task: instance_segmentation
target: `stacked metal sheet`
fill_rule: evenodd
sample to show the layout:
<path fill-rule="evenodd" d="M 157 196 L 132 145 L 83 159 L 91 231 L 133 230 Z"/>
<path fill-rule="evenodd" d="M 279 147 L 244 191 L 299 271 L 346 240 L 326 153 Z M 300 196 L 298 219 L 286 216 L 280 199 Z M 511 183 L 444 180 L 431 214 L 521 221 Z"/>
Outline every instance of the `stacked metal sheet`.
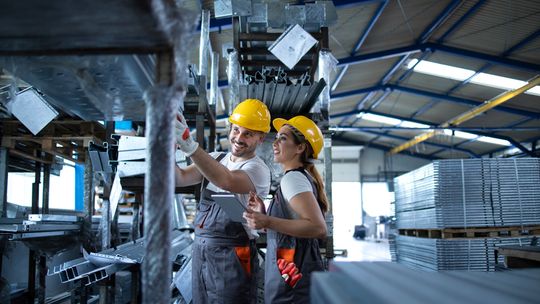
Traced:
<path fill-rule="evenodd" d="M 436 271 L 443 270 L 491 271 L 495 270 L 496 264 L 503 265 L 503 258 L 499 256 L 497 261 L 495 257 L 494 249 L 499 246 L 508 245 L 529 245 L 533 237 L 497 238 L 473 238 L 451 239 L 435 239 L 404 236 L 398 235 L 396 238 L 396 255 L 392 258 L 396 258 L 397 262 L 416 269 Z"/>
<path fill-rule="evenodd" d="M 538 283 L 540 279 L 540 269 L 523 269 L 500 272 L 426 272 L 407 268 L 402 265 L 386 262 L 339 262 L 330 264 L 330 272 L 317 272 L 313 274 L 310 292 L 311 302 L 316 304 L 321 303 L 327 304 L 338 303 L 376 303 L 380 304 L 395 303 L 490 303 L 496 304 L 503 303 L 538 303 Z"/>
<path fill-rule="evenodd" d="M 476 159 L 454 160 L 440 160 L 398 177 L 395 179 L 397 228 L 440 228 L 463 227 L 492 227 L 540 224 L 540 160 L 536 158 L 523 158 L 519 159 Z"/>

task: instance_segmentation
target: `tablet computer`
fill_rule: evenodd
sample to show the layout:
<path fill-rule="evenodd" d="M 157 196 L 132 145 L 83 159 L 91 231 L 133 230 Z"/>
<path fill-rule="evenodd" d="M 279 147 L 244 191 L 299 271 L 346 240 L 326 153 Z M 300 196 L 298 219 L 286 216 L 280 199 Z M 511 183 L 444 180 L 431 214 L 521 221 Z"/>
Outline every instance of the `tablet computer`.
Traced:
<path fill-rule="evenodd" d="M 244 223 L 247 221 L 243 217 L 243 212 L 247 210 L 245 206 L 238 200 L 234 194 L 230 193 L 219 193 L 215 194 L 210 195 L 214 200 L 225 212 L 233 221 L 238 222 Z"/>

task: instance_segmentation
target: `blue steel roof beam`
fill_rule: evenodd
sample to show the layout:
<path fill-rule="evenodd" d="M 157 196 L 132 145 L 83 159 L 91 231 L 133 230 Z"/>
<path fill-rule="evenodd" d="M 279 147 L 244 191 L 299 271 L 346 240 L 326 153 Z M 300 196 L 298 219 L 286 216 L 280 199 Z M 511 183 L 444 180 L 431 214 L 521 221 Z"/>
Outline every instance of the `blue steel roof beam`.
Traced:
<path fill-rule="evenodd" d="M 537 72 L 540 70 L 540 65 L 535 63 L 529 62 L 525 62 L 511 59 L 499 56 L 492 55 L 459 48 L 435 43 L 427 43 L 421 46 L 424 48 L 432 48 L 430 49 L 449 53 L 458 56 L 460 56 L 482 60 L 492 63 L 492 64 L 503 65 L 508 67 Z"/>
<path fill-rule="evenodd" d="M 369 113 L 396 119 L 401 120 L 405 120 L 416 123 L 427 125 L 432 129 L 438 128 L 431 122 L 425 121 L 412 119 L 408 119 L 407 117 L 400 116 L 369 110 L 364 110 L 360 112 Z M 520 144 L 512 138 L 507 136 L 494 134 L 489 133 L 476 130 L 475 129 L 474 134 L 480 136 L 486 136 L 500 139 L 507 140 L 516 147 L 521 150 L 523 148 L 523 152 L 527 153 L 527 149 Z M 332 115 L 331 114 L 330 119 L 342 117 L 346 116 L 357 115 L 359 111 L 349 111 L 351 112 L 346 112 L 338 114 Z M 457 127 L 453 129 L 463 129 Z M 516 143 L 516 145 L 513 144 Z"/>
<path fill-rule="evenodd" d="M 331 100 L 335 100 L 359 94 L 363 94 L 378 90 L 384 90 L 388 88 L 416 95 L 442 100 L 453 103 L 475 106 L 483 104 L 483 102 L 462 98 L 450 96 L 428 91 L 400 86 L 392 85 L 386 85 L 382 86 L 376 86 L 343 92 L 331 95 Z M 495 110 L 536 119 L 540 119 L 540 113 L 507 107 L 508 106 L 498 106 L 491 110 Z"/>
<path fill-rule="evenodd" d="M 375 91 L 381 90 L 385 90 L 385 86 L 375 86 L 371 87 L 359 89 L 343 92 L 331 94 L 331 102 L 344 98 L 356 95 L 365 94 Z"/>
<path fill-rule="evenodd" d="M 424 43 L 428 41 L 431 36 L 440 26 L 442 24 L 452 15 L 459 6 L 461 2 L 461 0 L 454 0 L 446 7 L 432 23 L 420 36 L 418 40 L 418 43 Z"/>
<path fill-rule="evenodd" d="M 444 129 L 452 130 L 468 132 L 476 132 L 499 131 L 540 131 L 540 127 L 524 127 L 515 129 L 503 127 L 500 128 L 496 127 L 458 127 L 460 126 L 452 127 L 447 127 L 445 128 L 437 126 L 419 128 L 417 127 L 405 127 L 397 125 L 393 126 L 344 126 L 341 124 L 339 124 L 335 127 L 330 127 L 331 129 L 336 128 L 340 131 L 354 131 L 371 130 L 380 131 L 384 130 L 397 131 L 418 131 L 441 130 L 446 130 Z M 494 135 L 502 138 L 500 139 L 507 139 L 510 137 L 505 137 L 502 135 Z M 486 136 L 490 136 L 489 132 Z M 373 113 L 371 112 L 365 112 L 368 113 Z"/>
<path fill-rule="evenodd" d="M 530 121 L 534 119 L 530 118 L 526 118 L 528 117 L 521 119 L 520 120 L 509 125 L 507 127 L 513 128 L 519 125 Z"/>
<path fill-rule="evenodd" d="M 528 36 L 501 54 L 502 57 L 506 57 L 516 50 L 524 46 L 535 39 L 540 35 L 540 30 L 537 31 Z M 452 93 L 461 87 L 469 83 L 471 79 L 484 71 L 493 65 L 489 63 L 480 68 L 472 75 L 466 79 L 456 85 L 446 92 L 447 96 Z M 431 101 L 412 115 L 411 118 L 413 118 L 424 113 L 435 105 L 436 101 Z M 485 1 L 479 1 L 476 5 L 469 10 L 462 18 L 469 14 L 473 9 L 477 10 L 481 5 Z M 442 39 L 444 39 L 450 31 L 450 30 L 441 37 L 438 42 L 442 42 Z M 518 123 L 519 125 L 525 121 Z M 529 119 L 525 120 L 529 122 Z"/>
<path fill-rule="evenodd" d="M 535 63 L 521 61 L 492 55 L 440 44 L 427 42 L 429 43 L 419 44 L 376 52 L 348 57 L 339 59 L 337 67 L 385 59 L 424 51 L 428 49 L 432 51 L 440 51 L 463 57 L 478 59 L 505 66 L 518 69 L 536 72 L 540 70 L 540 65 Z"/>
<path fill-rule="evenodd" d="M 375 144 L 371 144 L 368 146 L 366 142 L 362 141 L 354 140 L 348 138 L 344 138 L 340 135 L 338 135 L 333 139 L 335 140 L 350 144 L 358 145 L 362 145 L 366 147 L 367 148 L 372 148 L 388 152 L 392 149 L 389 147 L 383 145 Z M 410 156 L 424 159 L 432 161 L 437 159 L 438 158 L 429 157 L 424 154 L 419 153 L 415 153 L 408 150 L 403 150 L 405 151 L 401 151 L 397 154 L 402 154 Z"/>
<path fill-rule="evenodd" d="M 465 21 L 471 16 L 475 14 L 478 10 L 485 2 L 485 0 L 480 0 L 473 6 L 457 21 L 442 35 L 441 35 L 437 41 L 441 43 L 450 35 L 463 25 L 464 21 Z"/>
<path fill-rule="evenodd" d="M 372 53 L 357 55 L 340 59 L 338 61 L 337 67 L 341 67 L 341 66 L 357 64 L 385 59 L 390 58 L 401 56 L 413 53 L 417 53 L 422 51 L 422 49 L 425 49 L 424 45 L 413 45 L 409 46 L 392 49 L 374 52 Z"/>
<path fill-rule="evenodd" d="M 455 97 L 427 91 L 411 88 L 401 86 L 387 85 L 389 87 L 394 90 L 397 90 L 408 93 L 442 100 L 447 101 L 453 103 L 469 105 L 473 106 L 477 106 L 483 104 L 483 102 L 468 99 L 464 98 Z M 540 113 L 527 111 L 509 107 L 505 106 L 497 106 L 491 110 L 495 110 L 512 114 L 538 119 L 540 118 Z"/>
<path fill-rule="evenodd" d="M 395 73 L 405 62 L 408 58 L 409 58 L 410 54 L 408 54 L 404 56 L 394 64 L 394 66 L 383 76 L 379 82 L 382 85 L 384 85 L 388 83 Z"/>
<path fill-rule="evenodd" d="M 397 79 L 396 84 L 398 84 L 403 81 L 411 75 L 415 67 L 423 60 L 430 55 L 431 55 L 432 51 L 428 49 L 427 50 L 422 53 L 422 54 L 418 59 L 418 60 L 415 65 L 406 71 Z"/>
<path fill-rule="evenodd" d="M 442 24 L 456 11 L 459 6 L 461 2 L 460 0 L 453 0 L 434 20 L 424 31 L 417 40 L 417 44 L 421 44 L 426 43 L 433 34 L 440 26 Z M 397 81 L 396 84 L 398 84 L 403 81 L 410 76 L 413 69 L 411 68 L 404 73 Z M 423 60 L 432 53 L 429 49 L 422 54 L 422 56 L 418 59 L 418 63 Z"/>
<path fill-rule="evenodd" d="M 401 140 L 406 141 L 410 140 L 410 138 L 391 134 L 379 132 L 364 130 L 366 131 L 362 131 L 362 132 L 389 138 Z M 452 149 L 453 147 L 436 143 L 430 142 L 423 142 L 427 145 L 442 148 Z M 454 150 L 460 151 L 468 154 L 474 157 L 478 158 L 480 156 L 467 149 L 459 148 L 454 148 Z"/>
<path fill-rule="evenodd" d="M 363 44 L 365 40 L 384 10 L 388 3 L 388 0 L 384 0 L 379 6 L 377 10 L 370 21 L 357 41 L 353 49 L 350 53 L 351 56 L 355 55 L 359 50 Z M 331 87 L 331 91 L 334 91 L 345 74 L 348 68 L 348 64 L 341 69 L 341 70 Z"/>
<path fill-rule="evenodd" d="M 388 97 L 388 95 L 392 93 L 392 91 L 390 88 L 386 88 L 381 96 L 370 105 L 369 109 L 372 110 L 379 106 L 382 101 Z"/>

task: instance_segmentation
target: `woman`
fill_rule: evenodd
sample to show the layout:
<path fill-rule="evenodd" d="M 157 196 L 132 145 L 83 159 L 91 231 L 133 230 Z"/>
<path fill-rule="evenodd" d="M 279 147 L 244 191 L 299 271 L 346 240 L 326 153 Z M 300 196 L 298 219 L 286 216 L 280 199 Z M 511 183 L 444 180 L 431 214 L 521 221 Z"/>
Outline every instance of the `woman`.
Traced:
<path fill-rule="evenodd" d="M 274 161 L 280 164 L 285 173 L 275 194 L 274 198 L 265 215 L 263 201 L 254 194 L 251 194 L 249 204 L 252 209 L 243 213 L 249 227 L 255 229 L 267 229 L 267 248 L 265 270 L 265 303 L 309 303 L 309 285 L 311 272 L 324 270 L 319 248 L 318 239 L 325 239 L 327 231 L 324 216 L 328 206 L 327 199 L 323 189 L 322 179 L 313 164 L 323 146 L 323 137 L 321 131 L 313 121 L 303 116 L 297 116 L 287 121 L 280 118 L 273 120 L 273 126 L 279 131 L 273 144 Z"/>

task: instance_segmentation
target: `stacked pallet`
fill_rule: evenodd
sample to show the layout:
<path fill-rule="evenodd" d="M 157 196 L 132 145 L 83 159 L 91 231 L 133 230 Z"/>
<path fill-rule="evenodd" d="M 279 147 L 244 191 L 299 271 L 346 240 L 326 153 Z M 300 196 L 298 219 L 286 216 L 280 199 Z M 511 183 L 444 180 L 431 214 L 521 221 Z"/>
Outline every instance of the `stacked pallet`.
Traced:
<path fill-rule="evenodd" d="M 494 248 L 501 245 L 527 245 L 535 234 L 540 236 L 540 159 L 523 158 L 521 159 L 490 159 L 440 160 L 398 177 L 394 180 L 396 195 L 396 215 L 399 234 L 396 238 L 393 259 L 416 268 L 432 270 L 494 270 L 495 259 Z"/>

